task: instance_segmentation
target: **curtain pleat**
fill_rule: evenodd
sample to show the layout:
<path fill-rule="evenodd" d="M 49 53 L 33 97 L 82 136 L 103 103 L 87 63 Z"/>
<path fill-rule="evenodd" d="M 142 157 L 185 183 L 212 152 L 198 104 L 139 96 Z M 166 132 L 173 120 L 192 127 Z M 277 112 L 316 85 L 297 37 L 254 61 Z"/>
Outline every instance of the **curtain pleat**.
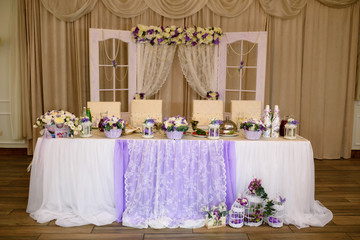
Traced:
<path fill-rule="evenodd" d="M 119 17 L 128 18 L 134 17 L 139 15 L 145 11 L 148 7 L 144 0 L 102 0 L 102 2 L 106 7 L 113 14 Z"/>
<path fill-rule="evenodd" d="M 96 4 L 98 0 L 41 0 L 42 3 L 45 8 L 55 16 L 59 19 L 63 21 L 71 22 L 75 21 L 79 19 L 83 16 L 91 12 Z"/>
<path fill-rule="evenodd" d="M 291 18 L 299 14 L 302 9 L 303 9 L 307 2 L 307 0 L 259 0 L 261 5 L 267 14 L 277 17 L 286 19 Z"/>

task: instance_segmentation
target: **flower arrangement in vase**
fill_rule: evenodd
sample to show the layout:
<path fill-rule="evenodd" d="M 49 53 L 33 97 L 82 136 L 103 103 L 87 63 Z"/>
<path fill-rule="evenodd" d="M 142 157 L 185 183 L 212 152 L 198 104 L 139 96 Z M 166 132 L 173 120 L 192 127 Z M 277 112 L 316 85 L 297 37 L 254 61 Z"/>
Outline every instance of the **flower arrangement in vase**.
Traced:
<path fill-rule="evenodd" d="M 221 124 L 223 124 L 224 123 L 220 120 L 218 120 L 214 118 L 215 119 L 212 119 L 208 127 L 209 132 L 208 137 L 210 139 L 219 139 L 220 125 Z"/>
<path fill-rule="evenodd" d="M 255 140 L 259 139 L 263 131 L 266 129 L 265 126 L 262 121 L 258 120 L 251 119 L 244 122 L 240 125 L 240 129 L 244 129 L 245 135 L 246 138 L 250 140 Z"/>
<path fill-rule="evenodd" d="M 227 207 L 225 203 L 223 202 L 218 205 L 219 206 L 214 206 L 210 209 L 207 207 L 203 207 L 201 210 L 201 211 L 206 213 L 206 224 L 207 228 L 213 228 L 222 227 L 226 226 L 226 218 L 228 214 Z"/>
<path fill-rule="evenodd" d="M 146 99 L 145 94 L 146 93 L 135 93 L 134 97 L 132 98 L 135 100 L 142 100 Z"/>
<path fill-rule="evenodd" d="M 40 134 L 48 138 L 60 138 L 73 137 L 74 135 L 78 135 L 82 128 L 79 122 L 79 118 L 78 118 L 73 114 L 69 112 L 59 109 L 61 110 L 56 110 L 48 111 L 44 114 L 38 117 L 36 121 L 33 126 L 35 128 L 40 128 Z"/>
<path fill-rule="evenodd" d="M 214 91 L 208 91 L 206 96 L 208 100 L 218 100 L 219 96 L 220 96 L 218 92 Z"/>
<path fill-rule="evenodd" d="M 106 117 L 105 117 L 102 125 L 105 133 L 106 137 L 111 138 L 117 138 L 121 136 L 123 130 L 125 130 L 126 124 L 127 123 L 123 120 L 114 116 L 110 118 Z"/>
<path fill-rule="evenodd" d="M 154 119 L 147 117 L 144 122 L 142 126 L 142 137 L 145 138 L 153 138 L 154 136 L 154 126 L 155 122 Z"/>
<path fill-rule="evenodd" d="M 178 116 L 173 117 L 169 118 L 165 118 L 165 120 L 163 124 L 162 129 L 165 131 L 168 138 L 171 139 L 177 140 L 182 138 L 183 134 L 183 133 L 187 131 L 189 127 L 187 122 L 185 118 L 178 115 Z"/>

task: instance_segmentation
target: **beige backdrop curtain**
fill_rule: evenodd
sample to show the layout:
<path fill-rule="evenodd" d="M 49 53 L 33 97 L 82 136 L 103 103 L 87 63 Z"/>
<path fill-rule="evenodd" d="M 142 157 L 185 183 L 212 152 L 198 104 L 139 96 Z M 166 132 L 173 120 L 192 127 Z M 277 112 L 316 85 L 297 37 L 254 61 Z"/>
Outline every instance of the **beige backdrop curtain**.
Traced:
<path fill-rule="evenodd" d="M 24 133 L 29 138 L 36 139 L 36 130 L 33 136 L 31 126 L 36 117 L 50 109 L 63 108 L 79 114 L 81 107 L 89 100 L 88 51 L 88 27 L 129 30 L 137 24 L 153 25 L 202 26 L 220 26 L 224 32 L 235 31 L 268 31 L 268 47 L 265 104 L 280 105 L 282 116 L 291 114 L 300 121 L 300 134 L 311 140 L 316 158 L 337 158 L 350 156 L 352 128 L 352 117 L 355 82 L 356 56 L 358 48 L 359 20 L 359 1 L 348 1 L 345 7 L 342 1 L 309 0 L 305 1 L 297 0 L 267 1 L 263 0 L 243 1 L 225 0 L 189 1 L 196 10 L 190 15 L 183 10 L 190 5 L 174 6 L 186 15 L 175 15 L 176 19 L 165 17 L 157 13 L 171 9 L 171 1 L 163 0 L 164 5 L 160 5 L 149 0 L 131 1 L 113 1 L 114 4 L 124 4 L 128 6 L 142 2 L 146 3 L 137 15 L 123 15 L 114 11 L 124 9 L 114 7 L 110 10 L 106 0 L 97 1 L 89 15 L 84 15 L 71 23 L 60 20 L 36 0 L 27 0 L 26 4 L 27 46 L 27 64 L 28 76 L 23 82 L 25 99 L 23 106 L 29 111 L 25 121 Z M 201 98 L 187 84 L 182 74 L 178 57 L 174 59 L 169 77 L 155 98 L 160 98 L 168 104 L 164 104 L 164 116 L 179 114 L 191 118 L 191 100 Z"/>
<path fill-rule="evenodd" d="M 356 61 L 358 44 L 359 14 L 359 3 L 346 8 L 339 9 L 326 7 L 318 2 L 309 0 L 305 20 L 304 52 L 302 86 L 301 111 L 301 134 L 311 140 L 316 158 L 338 158 L 342 157 L 349 158 L 351 153 L 354 93 L 355 89 Z"/>

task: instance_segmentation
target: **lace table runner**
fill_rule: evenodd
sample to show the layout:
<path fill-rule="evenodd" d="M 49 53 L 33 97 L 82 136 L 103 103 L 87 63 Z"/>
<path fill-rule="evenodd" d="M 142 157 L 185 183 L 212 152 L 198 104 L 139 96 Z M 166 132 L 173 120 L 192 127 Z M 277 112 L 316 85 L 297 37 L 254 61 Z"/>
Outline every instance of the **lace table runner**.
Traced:
<path fill-rule="evenodd" d="M 226 196 L 226 174 L 223 153 L 224 141 L 194 141 L 184 140 L 180 141 L 168 140 L 155 140 L 151 141 L 133 140 L 128 140 L 129 162 L 125 172 L 125 188 L 126 208 L 122 217 L 123 225 L 132 227 L 141 228 L 151 227 L 154 228 L 170 228 L 181 227 L 190 228 L 201 227 L 205 224 L 204 217 L 204 213 L 201 213 L 200 208 L 205 205 L 210 206 L 217 205 L 221 202 L 225 202 Z"/>

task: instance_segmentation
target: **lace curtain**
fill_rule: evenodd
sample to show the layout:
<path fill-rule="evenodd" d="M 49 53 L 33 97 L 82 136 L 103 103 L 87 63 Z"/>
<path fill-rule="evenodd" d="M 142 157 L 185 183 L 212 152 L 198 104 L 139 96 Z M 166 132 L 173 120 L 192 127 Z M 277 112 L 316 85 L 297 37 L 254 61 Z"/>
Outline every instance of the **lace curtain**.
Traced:
<path fill-rule="evenodd" d="M 178 141 L 168 140 L 155 140 L 151 141 L 135 140 L 128 140 L 128 148 L 130 160 L 125 173 L 125 186 L 126 208 L 122 217 L 123 226 L 127 226 L 139 228 L 163 228 L 167 227 L 172 228 L 180 227 L 187 228 L 196 228 L 204 226 L 205 221 L 204 216 L 200 209 L 204 206 L 212 207 L 226 201 L 226 174 L 223 153 L 224 141 L 207 141 L 185 140 Z"/>
<path fill-rule="evenodd" d="M 202 97 L 206 97 L 206 93 L 210 90 L 218 90 L 217 77 L 218 46 L 212 45 L 206 45 L 190 46 L 180 45 L 178 50 L 178 54 L 182 70 L 184 75 L 187 81 L 194 91 L 195 91 Z"/>
<path fill-rule="evenodd" d="M 136 65 L 137 71 L 137 93 L 145 93 L 147 97 L 150 97 L 158 92 L 166 80 L 169 74 L 173 60 L 175 51 L 175 45 L 156 45 L 152 46 L 151 44 L 143 43 L 139 43 L 137 46 L 137 61 Z"/>

